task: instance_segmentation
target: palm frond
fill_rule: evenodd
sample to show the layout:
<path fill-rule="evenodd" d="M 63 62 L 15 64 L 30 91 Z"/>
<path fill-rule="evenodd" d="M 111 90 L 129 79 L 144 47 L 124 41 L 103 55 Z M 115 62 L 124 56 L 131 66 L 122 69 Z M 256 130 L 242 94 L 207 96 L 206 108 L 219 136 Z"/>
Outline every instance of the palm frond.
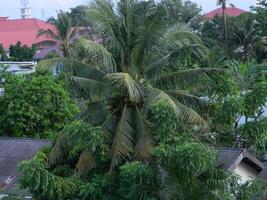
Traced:
<path fill-rule="evenodd" d="M 179 116 L 181 120 L 187 124 L 192 125 L 197 125 L 199 130 L 203 131 L 201 132 L 208 130 L 209 128 L 208 124 L 207 123 L 196 111 L 189 107 L 185 105 L 184 105 L 174 98 L 173 99 L 173 100 L 180 109 L 181 111 L 181 115 Z"/>
<path fill-rule="evenodd" d="M 185 200 L 184 194 L 183 193 L 184 189 L 182 187 L 180 183 L 180 181 L 175 172 L 175 170 L 167 170 L 161 167 L 160 168 L 159 170 L 162 184 L 162 190 L 161 192 L 163 197 L 167 200 L 173 200 L 177 199 L 181 200 Z"/>
<path fill-rule="evenodd" d="M 48 156 L 48 165 L 51 166 L 55 166 L 63 161 L 64 158 L 68 153 L 71 147 L 71 142 L 70 137 L 69 139 L 67 135 L 61 135 L 51 150 Z"/>
<path fill-rule="evenodd" d="M 84 39 L 79 39 L 77 42 L 76 47 L 78 50 L 82 49 L 85 53 L 87 58 L 86 59 L 90 61 L 91 64 L 95 65 L 99 65 L 104 68 L 103 70 L 107 73 L 111 73 L 116 72 L 116 67 L 115 62 L 111 53 L 104 47 L 100 44 L 96 42 L 90 40 Z"/>
<path fill-rule="evenodd" d="M 64 72 L 74 76 L 82 77 L 86 78 L 100 81 L 104 81 L 105 75 L 107 75 L 103 72 L 93 67 L 76 60 L 68 58 L 55 58 L 51 59 L 45 60 L 39 62 L 36 69 L 37 73 L 44 73 L 51 72 L 52 74 L 53 70 L 54 70 L 58 68 L 60 72 Z"/>
<path fill-rule="evenodd" d="M 44 41 L 37 42 L 36 45 L 42 48 L 43 47 L 53 47 L 58 44 L 57 43 L 57 42 L 53 40 L 42 40 Z"/>
<path fill-rule="evenodd" d="M 121 45 L 120 37 L 121 33 L 120 32 L 120 28 L 117 17 L 114 10 L 114 6 L 111 0 L 97 0 L 90 6 L 91 8 L 88 12 L 88 16 L 89 16 L 94 27 L 94 31 L 99 35 L 103 36 L 109 42 L 111 47 L 118 51 L 120 51 Z"/>
<path fill-rule="evenodd" d="M 154 82 L 155 86 L 160 88 L 163 89 L 185 89 L 188 87 L 197 86 L 201 83 L 206 79 L 213 73 L 222 73 L 223 71 L 222 69 L 214 68 L 195 68 L 197 69 L 192 69 L 177 71 L 179 72 L 169 73 L 163 75 L 158 79 Z M 178 86 L 179 88 L 176 87 Z"/>
<path fill-rule="evenodd" d="M 81 115 L 80 113 L 79 118 L 83 120 L 84 121 L 88 122 L 93 125 L 98 125 L 104 121 L 105 121 L 106 117 L 107 111 L 105 104 L 105 100 L 100 100 L 102 99 L 90 102 L 86 102 L 83 109 L 82 110 Z"/>
<path fill-rule="evenodd" d="M 148 59 L 146 59 L 145 64 L 146 67 L 145 72 L 146 76 L 150 79 L 156 79 L 160 77 L 164 72 L 164 68 L 175 67 L 175 63 L 173 63 L 171 58 L 175 55 L 177 56 L 182 49 L 186 47 L 190 49 L 192 53 L 198 57 L 203 57 L 207 54 L 207 50 L 203 44 L 201 40 L 197 35 L 193 33 L 192 29 L 186 24 L 181 24 L 181 23 L 173 26 L 165 31 L 162 36 L 157 39 L 156 43 L 148 55 Z"/>
<path fill-rule="evenodd" d="M 143 98 L 143 93 L 141 88 L 137 82 L 127 73 L 111 73 L 113 74 L 108 74 L 107 77 L 110 81 L 111 79 L 112 84 L 115 88 L 120 89 L 123 93 L 128 94 L 131 102 L 135 103 L 139 103 Z"/>
<path fill-rule="evenodd" d="M 129 159 L 130 155 L 133 151 L 133 141 L 134 129 L 133 124 L 132 113 L 130 109 L 126 103 L 121 114 L 120 120 L 117 128 L 115 136 L 113 140 L 112 149 L 112 160 L 110 168 L 112 170 L 124 159 Z"/>
<path fill-rule="evenodd" d="M 179 90 L 175 89 L 177 90 L 167 90 L 163 92 L 165 92 L 169 95 L 173 97 L 183 104 L 187 106 L 188 106 L 198 109 L 196 110 L 201 110 L 201 111 L 207 108 L 207 102 L 201 98 L 197 96 L 191 94 L 184 90 Z"/>
<path fill-rule="evenodd" d="M 178 118 L 187 124 L 193 125 L 197 125 L 202 130 L 207 130 L 208 128 L 207 122 L 195 111 L 191 108 L 184 105 L 175 98 L 161 90 L 156 88 L 149 88 L 147 98 L 143 107 L 145 112 L 147 112 L 152 104 L 156 101 L 161 100 L 166 100 L 173 109 Z"/>
<path fill-rule="evenodd" d="M 45 29 L 40 29 L 37 34 L 37 38 L 38 38 L 42 36 L 44 36 L 48 38 L 51 38 L 51 40 L 55 40 L 55 41 L 59 40 L 59 38 L 57 34 L 52 30 L 51 29 L 43 30 Z"/>
<path fill-rule="evenodd" d="M 147 18 L 144 22 L 137 30 L 137 34 L 138 36 L 135 42 L 136 42 L 135 46 L 132 52 L 131 59 L 132 66 L 140 66 L 141 63 L 143 63 L 144 56 L 146 52 L 155 42 L 164 32 L 165 24 L 162 19 L 163 9 L 162 7 L 158 7 L 155 13 L 152 17 Z"/>
<path fill-rule="evenodd" d="M 97 166 L 97 164 L 92 153 L 87 149 L 85 149 L 81 154 L 75 168 L 75 171 L 78 176 L 81 176 L 89 172 L 89 171 Z"/>
<path fill-rule="evenodd" d="M 151 158 L 152 157 L 153 145 L 152 139 L 149 134 L 149 123 L 142 114 L 139 108 L 137 106 L 136 109 L 135 119 L 136 132 L 138 136 L 137 138 L 137 142 L 134 151 L 134 157 L 136 160 L 143 161 L 149 161 Z"/>
<path fill-rule="evenodd" d="M 108 84 L 104 82 L 86 78 L 74 76 L 71 77 L 72 83 L 71 88 L 72 90 L 75 94 L 91 101 L 94 101 L 95 98 L 102 97 L 104 97 L 111 96 L 109 95 L 111 91 L 109 86 Z"/>

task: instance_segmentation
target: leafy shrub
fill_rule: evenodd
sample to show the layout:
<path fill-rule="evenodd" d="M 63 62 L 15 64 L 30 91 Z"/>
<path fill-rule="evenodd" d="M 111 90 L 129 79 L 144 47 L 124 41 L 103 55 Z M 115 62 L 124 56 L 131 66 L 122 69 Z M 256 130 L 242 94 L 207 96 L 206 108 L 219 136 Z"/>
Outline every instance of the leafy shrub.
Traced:
<path fill-rule="evenodd" d="M 21 172 L 20 182 L 20 186 L 24 189 L 28 189 L 33 194 L 35 199 L 40 200 L 44 199 L 51 200 L 62 200 L 71 195 L 76 189 L 75 184 L 69 179 L 60 177 L 53 174 L 46 169 L 45 166 L 46 155 L 40 152 L 34 159 L 21 162 L 17 169 Z"/>
<path fill-rule="evenodd" d="M 117 186 L 114 174 L 105 174 L 103 175 L 97 175 L 87 183 L 81 183 L 79 184 L 78 191 L 77 195 L 75 195 L 74 199 L 81 200 L 88 200 L 86 199 L 95 200 L 117 200 L 119 199 L 116 193 L 117 189 Z"/>
<path fill-rule="evenodd" d="M 178 119 L 172 108 L 167 101 L 163 100 L 162 101 L 158 101 L 153 104 L 150 110 L 150 120 L 152 124 L 152 132 L 154 139 L 157 143 L 161 142 L 162 143 L 169 142 L 173 141 L 175 137 L 177 134 L 177 129 Z"/>
<path fill-rule="evenodd" d="M 45 137 L 51 135 L 51 132 L 55 132 L 61 130 L 67 122 L 73 119 L 78 110 L 76 106 L 62 86 L 54 81 L 52 77 L 48 76 L 33 76 L 26 80 L 23 80 L 16 77 L 10 78 L 5 86 L 5 93 L 3 98 L 1 107 L 3 115 L 0 118 L 0 125 L 2 129 L 2 133 L 14 136 L 25 136 Z"/>
<path fill-rule="evenodd" d="M 202 144 L 198 142 L 193 141 L 189 141 L 183 138 L 177 137 L 175 144 L 171 145 L 165 144 L 161 144 L 155 148 L 155 155 L 159 163 L 163 166 L 174 167 L 179 168 L 184 173 L 191 176 L 192 175 L 197 176 L 204 172 L 212 166 L 214 165 L 215 161 L 215 154 Z"/>
<path fill-rule="evenodd" d="M 143 164 L 139 162 L 133 162 L 124 165 L 120 167 L 120 184 L 119 193 L 124 199 L 131 200 L 151 200 L 156 199 L 156 191 L 158 187 L 157 174 L 155 170 L 150 166 Z"/>

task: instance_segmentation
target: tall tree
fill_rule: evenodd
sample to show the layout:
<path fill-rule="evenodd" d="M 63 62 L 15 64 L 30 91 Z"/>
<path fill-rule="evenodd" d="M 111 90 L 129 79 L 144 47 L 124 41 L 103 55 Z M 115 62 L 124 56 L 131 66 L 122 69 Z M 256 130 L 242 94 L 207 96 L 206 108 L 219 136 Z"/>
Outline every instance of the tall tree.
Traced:
<path fill-rule="evenodd" d="M 180 120 L 186 124 L 195 124 L 199 131 L 208 127 L 204 120 L 194 109 L 194 102 L 201 102 L 200 98 L 188 93 L 192 87 L 197 88 L 200 82 L 207 78 L 207 74 L 217 70 L 206 68 L 200 68 L 184 70 L 176 66 L 175 59 L 183 47 L 192 48 L 196 55 L 201 56 L 205 51 L 201 41 L 186 24 L 177 24 L 168 28 L 164 20 L 164 8 L 148 2 L 140 2 L 133 0 L 120 0 L 117 5 L 113 5 L 110 0 L 95 0 L 89 12 L 93 25 L 94 31 L 105 38 L 104 46 L 93 41 L 82 39 L 77 43 L 76 49 L 85 55 L 86 59 L 79 58 L 80 61 L 88 62 L 87 64 L 69 59 L 57 59 L 44 61 L 39 64 L 38 72 L 44 72 L 56 62 L 64 63 L 64 67 L 72 76 L 72 83 L 74 91 L 77 96 L 87 100 L 88 109 L 84 112 L 83 119 L 87 119 L 90 123 L 100 125 L 109 138 L 109 144 L 111 151 L 111 160 L 110 169 L 112 170 L 126 160 L 150 161 L 151 157 L 153 144 L 151 136 L 147 114 L 152 103 L 160 99 L 166 100 L 170 105 Z M 50 157 L 50 161 L 54 165 L 60 161 L 62 151 L 68 151 L 62 146 L 64 138 L 60 138 Z M 96 166 L 91 153 L 87 150 L 82 155 L 80 165 L 89 166 Z M 88 158 L 85 165 L 83 155 Z"/>
<path fill-rule="evenodd" d="M 35 56 L 36 48 L 34 44 L 32 47 L 25 46 L 27 45 L 22 45 L 21 42 L 18 42 L 14 45 L 10 45 L 9 50 L 9 54 L 10 58 L 8 58 L 12 61 L 29 61 L 33 60 L 34 54 Z"/>
<path fill-rule="evenodd" d="M 51 29 L 43 30 L 44 29 L 39 30 L 38 37 L 43 36 L 47 36 L 48 39 L 41 42 L 37 45 L 46 46 L 50 46 L 59 45 L 60 50 L 62 50 L 64 58 L 65 57 L 69 57 L 71 53 L 71 44 L 73 41 L 75 37 L 78 32 L 78 28 L 77 26 L 73 26 L 71 18 L 68 13 L 66 13 L 62 11 L 60 11 L 57 16 L 57 18 L 51 17 L 48 22 L 54 25 L 55 29 Z"/>
<path fill-rule="evenodd" d="M 77 25 L 81 27 L 82 26 L 86 27 L 87 26 L 90 24 L 90 19 L 89 21 L 87 13 L 88 9 L 88 6 L 82 5 L 80 5 L 76 7 L 70 9 L 69 16 L 71 17 L 72 25 L 73 27 L 77 26 Z"/>
<path fill-rule="evenodd" d="M 199 28 L 199 22 L 201 18 L 201 8 L 195 3 L 189 0 L 185 1 L 177 0 L 162 0 L 161 3 L 164 7 L 166 11 L 166 23 L 170 24 L 171 25 L 178 23 L 189 23 L 191 27 L 195 29 Z"/>
<path fill-rule="evenodd" d="M 217 5 L 220 5 L 221 6 L 223 11 L 224 25 L 224 47 L 227 54 L 228 51 L 228 39 L 227 24 L 227 16 L 226 12 L 227 6 L 227 0 L 217 0 Z"/>

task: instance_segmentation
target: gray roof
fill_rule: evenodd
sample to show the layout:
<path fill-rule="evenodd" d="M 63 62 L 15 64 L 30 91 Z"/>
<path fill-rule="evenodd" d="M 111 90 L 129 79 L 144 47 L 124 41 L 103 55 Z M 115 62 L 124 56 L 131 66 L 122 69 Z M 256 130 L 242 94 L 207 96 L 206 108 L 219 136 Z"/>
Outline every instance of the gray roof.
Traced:
<path fill-rule="evenodd" d="M 60 49 L 56 46 L 52 46 L 54 47 L 49 47 L 42 49 L 38 50 L 34 56 L 34 59 L 42 59 L 49 55 L 50 53 L 55 52 L 57 54 L 58 54 L 59 57 L 63 57 L 63 52 L 59 50 Z"/>
<path fill-rule="evenodd" d="M 6 138 L 0 137 L 0 189 L 3 191 L 10 190 L 16 183 L 18 179 L 19 174 L 16 169 L 17 168 L 17 164 L 24 160 L 30 159 L 33 158 L 37 151 L 46 146 L 50 144 L 50 141 L 46 140 L 29 139 L 17 138 Z"/>
<path fill-rule="evenodd" d="M 232 171 L 242 162 L 243 162 L 255 169 L 259 174 L 264 168 L 264 167 L 263 163 L 245 149 L 233 148 L 224 148 L 222 149 L 218 149 L 218 155 L 217 164 L 225 170 Z"/>

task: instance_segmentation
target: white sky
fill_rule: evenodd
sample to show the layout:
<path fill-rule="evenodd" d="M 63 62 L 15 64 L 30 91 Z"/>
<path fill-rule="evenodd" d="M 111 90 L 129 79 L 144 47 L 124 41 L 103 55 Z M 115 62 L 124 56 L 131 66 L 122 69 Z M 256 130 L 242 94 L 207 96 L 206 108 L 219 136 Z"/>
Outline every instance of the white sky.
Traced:
<path fill-rule="evenodd" d="M 81 4 L 85 4 L 89 1 L 87 0 L 30 0 L 30 5 L 32 9 L 32 16 L 38 18 L 42 18 L 42 9 L 44 12 L 45 19 L 46 19 L 51 16 L 55 16 L 56 15 L 56 11 L 61 10 L 67 10 L 71 7 L 74 7 Z M 0 0 L 0 16 L 8 16 L 11 18 L 20 18 L 20 1 L 22 0 Z M 218 0 L 191 0 L 196 2 L 202 7 L 203 11 L 203 12 L 207 12 L 216 8 L 216 1 Z M 248 10 L 251 5 L 255 5 L 256 1 L 257 0 L 230 0 L 230 3 L 234 4 L 235 6 L 243 9 Z"/>

